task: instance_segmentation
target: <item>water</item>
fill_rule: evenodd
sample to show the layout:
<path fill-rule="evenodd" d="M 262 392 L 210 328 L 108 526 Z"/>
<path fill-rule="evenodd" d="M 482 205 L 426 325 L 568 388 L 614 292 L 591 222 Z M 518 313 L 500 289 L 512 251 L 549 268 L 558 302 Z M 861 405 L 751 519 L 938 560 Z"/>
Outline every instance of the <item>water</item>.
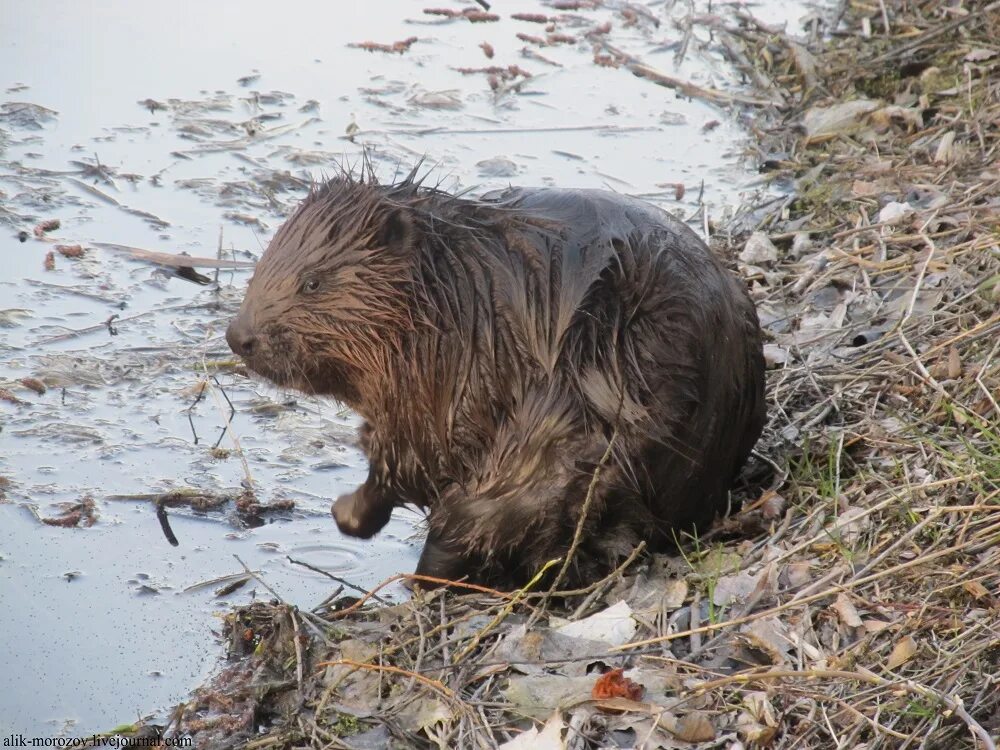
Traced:
<path fill-rule="evenodd" d="M 696 33 L 681 64 L 674 63 L 681 32 L 669 21 L 690 12 L 685 4 L 650 4 L 659 28 L 643 18 L 630 27 L 616 7 L 560 13 L 530 0 L 498 2 L 499 23 L 477 24 L 425 15 L 420 3 L 189 2 L 147 3 L 0 0 L 0 102 L 30 102 L 58 112 L 36 130 L 0 117 L 0 384 L 24 403 L 0 400 L 0 476 L 8 481 L 0 521 L 0 733 L 79 736 L 106 729 L 179 701 L 219 663 L 221 644 L 209 634 L 229 605 L 268 595 L 255 581 L 222 599 L 197 583 L 242 571 L 238 556 L 289 601 L 311 607 L 331 592 L 330 580 L 288 561 L 299 558 L 366 587 L 415 565 L 420 545 L 416 514 L 400 510 L 385 531 L 369 543 L 342 538 L 329 517 L 329 501 L 363 481 L 366 466 L 353 438 L 358 419 L 335 404 L 284 392 L 228 374 L 218 380 L 237 412 L 223 448 L 237 436 L 261 500 L 292 499 L 296 509 L 267 515 L 261 526 L 247 527 L 231 509 L 200 514 L 184 507 L 168 511 L 179 546 L 168 544 L 148 500 L 117 498 L 186 488 L 237 492 L 246 472 L 236 452 L 223 459 L 210 451 L 229 413 L 215 384 L 193 408 L 202 363 L 231 358 L 222 336 L 248 279 L 248 271 L 222 271 L 218 286 L 202 286 L 93 242 L 215 258 L 219 244 L 240 259 L 256 257 L 308 183 L 368 147 L 383 178 L 425 156 L 445 188 L 480 192 L 513 184 L 600 187 L 643 196 L 703 227 L 702 211 L 715 218 L 737 203 L 754 178 L 739 161 L 745 138 L 737 117 L 617 69 L 597 66 L 583 31 L 612 20 L 609 42 L 670 75 L 731 92 L 739 83 L 702 30 Z M 518 33 L 545 36 L 544 26 L 509 18 L 516 11 L 565 16 L 557 29 L 579 41 L 535 50 L 556 65 L 522 56 Z M 52 244 L 17 234 L 53 217 L 62 223 L 49 237 L 89 248 L 81 260 L 54 255 L 55 270 L 44 269 Z M 493 93 L 486 74 L 464 75 L 456 69 L 514 64 L 534 74 L 515 91 Z M 89 495 L 98 515 L 92 527 L 62 528 L 38 522 Z M 348 44 L 398 41 L 417 36 L 407 54 L 370 53 Z M 795 20 L 794 6 L 775 2 L 762 17 L 770 21 Z M 23 377 L 41 378 L 50 388 L 41 396 L 16 382 Z M 485 41 L 496 51 L 488 61 L 479 45 Z"/>

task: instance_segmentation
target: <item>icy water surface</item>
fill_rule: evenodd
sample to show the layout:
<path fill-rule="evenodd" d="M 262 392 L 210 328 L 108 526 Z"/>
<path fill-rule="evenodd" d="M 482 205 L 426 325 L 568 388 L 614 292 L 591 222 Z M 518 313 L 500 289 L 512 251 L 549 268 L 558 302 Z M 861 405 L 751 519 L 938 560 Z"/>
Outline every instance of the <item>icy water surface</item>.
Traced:
<path fill-rule="evenodd" d="M 746 137 L 733 113 L 679 96 L 619 68 L 597 65 L 586 32 L 611 21 L 607 42 L 667 74 L 732 93 L 739 82 L 703 31 L 694 31 L 681 64 L 674 64 L 684 35 L 674 22 L 693 12 L 685 3 L 618 4 L 562 12 L 530 0 L 496 2 L 497 23 L 478 23 L 425 14 L 421 3 L 173 2 L 0 2 L 0 466 L 0 701 L 0 733 L 79 736 L 101 731 L 181 700 L 218 662 L 222 649 L 209 632 L 228 605 L 270 595 L 255 582 L 219 598 L 202 582 L 243 571 L 236 554 L 289 602 L 312 607 L 332 591 L 332 581 L 287 559 L 303 560 L 364 587 L 414 567 L 419 551 L 418 516 L 404 511 L 371 543 L 341 538 L 329 516 L 330 500 L 363 480 L 365 463 L 353 441 L 357 419 L 338 405 L 287 393 L 226 373 L 193 404 L 206 367 L 231 358 L 222 336 L 250 273 L 226 270 L 204 286 L 95 242 L 214 258 L 221 244 L 227 257 L 253 261 L 310 182 L 367 146 L 384 179 L 425 156 L 445 188 L 481 192 L 511 184 L 604 187 L 644 197 L 703 226 L 701 211 L 718 218 L 753 178 L 738 160 Z M 168 543 L 149 498 L 178 488 L 235 496 L 249 471 L 261 502 L 294 500 L 294 509 L 267 512 L 251 524 L 230 502 L 214 510 L 167 509 L 177 546 Z M 43 524 L 85 498 L 93 499 L 95 523 L 71 528 Z M 513 12 L 559 16 L 556 32 L 568 37 L 543 47 L 516 36 L 547 37 L 545 25 L 511 18 Z M 794 20 L 800 14 L 781 3 L 754 11 L 770 21 Z M 228 416 L 223 390 L 237 411 L 222 445 L 228 455 L 211 450 Z M 407 42 L 405 54 L 366 51 L 350 44 Z M 46 256 L 56 244 L 84 246 L 84 257 Z M 473 72 L 458 69 L 511 65 L 531 75 Z M 51 218 L 62 225 L 37 239 L 34 226 Z M 41 395 L 18 381 L 40 379 L 48 389 Z"/>

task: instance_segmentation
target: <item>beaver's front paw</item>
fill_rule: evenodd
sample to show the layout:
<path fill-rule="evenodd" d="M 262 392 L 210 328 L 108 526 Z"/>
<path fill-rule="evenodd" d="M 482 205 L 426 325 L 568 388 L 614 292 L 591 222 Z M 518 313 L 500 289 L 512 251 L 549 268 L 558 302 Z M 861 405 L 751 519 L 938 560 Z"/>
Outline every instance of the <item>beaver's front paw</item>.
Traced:
<path fill-rule="evenodd" d="M 374 502 L 367 494 L 363 486 L 353 493 L 339 497 L 333 504 L 332 513 L 340 531 L 345 534 L 352 536 L 366 539 L 372 537 L 388 523 L 392 510 L 391 504 Z"/>
<path fill-rule="evenodd" d="M 425 589 L 433 589 L 443 585 L 442 581 L 457 581 L 469 575 L 474 575 L 476 571 L 476 566 L 470 556 L 453 546 L 445 544 L 438 534 L 431 530 L 427 539 L 415 572 L 416 576 L 425 576 L 439 580 L 437 581 L 416 580 L 416 584 Z M 414 586 L 411 581 L 410 587 Z"/>

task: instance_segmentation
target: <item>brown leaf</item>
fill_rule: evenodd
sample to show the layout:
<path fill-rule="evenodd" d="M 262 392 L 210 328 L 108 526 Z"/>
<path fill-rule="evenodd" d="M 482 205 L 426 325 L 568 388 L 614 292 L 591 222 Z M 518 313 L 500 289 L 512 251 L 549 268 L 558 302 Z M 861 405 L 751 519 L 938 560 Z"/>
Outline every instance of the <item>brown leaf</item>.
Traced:
<path fill-rule="evenodd" d="M 863 623 L 855 607 L 846 594 L 839 593 L 832 607 L 837 614 L 843 624 L 851 628 L 861 627 Z"/>
<path fill-rule="evenodd" d="M 6 401 L 13 404 L 22 405 L 28 403 L 18 397 L 8 389 L 0 388 L 0 400 Z"/>
<path fill-rule="evenodd" d="M 782 496 L 773 491 L 769 491 L 766 496 L 762 500 L 761 504 L 763 517 L 766 520 L 775 520 L 783 516 L 785 510 L 786 502 Z"/>
<path fill-rule="evenodd" d="M 84 248 L 78 244 L 76 245 L 56 245 L 55 250 L 65 257 L 70 258 L 78 258 L 84 256 Z"/>
<path fill-rule="evenodd" d="M 678 718 L 673 724 L 666 727 L 677 738 L 687 742 L 707 742 L 715 739 L 716 735 L 715 730 L 705 713 L 693 711 Z"/>
<path fill-rule="evenodd" d="M 980 581 L 965 581 L 962 585 L 965 590 L 977 600 L 987 598 L 991 595 L 989 591 Z"/>
<path fill-rule="evenodd" d="M 741 636 L 749 646 L 766 655 L 773 665 L 782 665 L 788 662 L 793 640 L 789 635 L 787 626 L 777 617 L 766 617 L 752 622 L 742 627 L 740 631 Z"/>
<path fill-rule="evenodd" d="M 947 131 L 942 137 L 935 152 L 934 163 L 947 163 L 954 160 L 954 149 L 955 131 Z"/>
<path fill-rule="evenodd" d="M 980 62 L 994 58 L 999 54 L 996 50 L 981 48 L 976 48 L 967 53 L 964 58 L 964 61 L 969 62 Z"/>
<path fill-rule="evenodd" d="M 19 383 L 40 395 L 44 394 L 47 389 L 45 383 L 39 379 L 30 377 L 20 378 Z"/>
<path fill-rule="evenodd" d="M 97 519 L 96 505 L 92 497 L 87 495 L 78 503 L 65 505 L 62 513 L 55 517 L 40 517 L 41 522 L 47 525 L 61 527 L 75 527 L 81 525 L 89 527 L 94 525 Z"/>
<path fill-rule="evenodd" d="M 813 580 L 810 563 L 805 561 L 789 563 L 785 570 L 789 586 L 794 589 L 800 588 Z"/>
<path fill-rule="evenodd" d="M 745 710 L 740 713 L 737 719 L 737 730 L 745 739 L 756 747 L 762 747 L 771 743 L 777 732 L 778 723 L 774 709 L 766 693 L 759 691 L 747 693 L 743 700 Z"/>
<path fill-rule="evenodd" d="M 881 191 L 881 186 L 876 182 L 872 182 L 859 180 L 855 180 L 852 185 L 852 192 L 854 196 L 861 197 L 876 195 Z"/>
<path fill-rule="evenodd" d="M 911 636 L 907 635 L 894 646 L 889 656 L 886 664 L 886 668 L 891 670 L 895 669 L 904 664 L 917 652 L 918 645 L 915 639 Z"/>
<path fill-rule="evenodd" d="M 53 231 L 60 227 L 60 221 L 57 219 L 50 219 L 41 222 L 34 227 L 34 232 L 35 236 L 40 238 L 44 236 L 46 232 Z"/>
<path fill-rule="evenodd" d="M 962 364 L 960 354 L 957 348 L 953 346 L 949 348 L 948 361 L 948 379 L 955 379 L 960 377 L 962 373 Z"/>

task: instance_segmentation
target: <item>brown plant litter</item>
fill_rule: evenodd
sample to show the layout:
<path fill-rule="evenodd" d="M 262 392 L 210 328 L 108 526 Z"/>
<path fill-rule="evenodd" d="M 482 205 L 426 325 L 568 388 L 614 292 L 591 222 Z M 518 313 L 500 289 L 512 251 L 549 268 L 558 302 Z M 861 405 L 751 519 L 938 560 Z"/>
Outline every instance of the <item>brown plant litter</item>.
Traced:
<path fill-rule="evenodd" d="M 1000 4 L 950 0 L 849 2 L 826 35 L 795 40 L 744 15 L 731 26 L 709 19 L 757 90 L 724 101 L 752 100 L 761 169 L 787 189 L 780 197 L 747 209 L 717 236 L 716 246 L 752 287 L 768 337 L 770 425 L 757 451 L 758 482 L 744 491 L 744 508 L 671 556 L 633 555 L 615 574 L 584 589 L 549 594 L 539 582 L 512 594 L 466 587 L 455 593 L 421 593 L 397 605 L 372 592 L 361 601 L 338 590 L 311 612 L 276 600 L 239 608 L 227 619 L 232 664 L 168 717 L 165 736 L 193 736 L 198 746 L 267 748 L 510 747 L 774 748 L 782 750 L 921 748 L 994 750 L 1000 740 L 1000 121 Z M 612 679 L 637 687 L 595 700 L 594 686 Z"/>

